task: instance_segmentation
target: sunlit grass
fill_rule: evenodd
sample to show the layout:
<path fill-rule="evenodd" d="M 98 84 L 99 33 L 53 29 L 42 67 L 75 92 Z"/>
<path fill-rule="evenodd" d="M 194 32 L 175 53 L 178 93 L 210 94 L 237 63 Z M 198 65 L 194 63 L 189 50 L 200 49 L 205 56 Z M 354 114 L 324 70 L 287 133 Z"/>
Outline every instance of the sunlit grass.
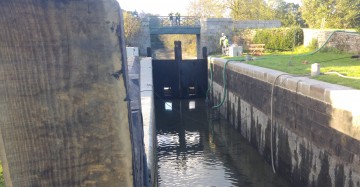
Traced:
<path fill-rule="evenodd" d="M 312 78 L 326 82 L 351 87 L 356 89 L 360 89 L 360 80 L 344 78 L 336 75 L 325 75 L 326 72 L 334 71 L 346 76 L 355 77 L 360 77 L 360 58 L 351 58 L 352 54 L 339 53 L 321 52 L 310 55 L 311 50 L 303 47 L 299 47 L 293 52 L 287 52 L 275 53 L 268 55 L 257 56 L 251 61 L 246 62 L 253 65 L 254 65 L 272 69 L 296 75 L 305 75 L 310 74 L 311 68 L 311 64 L 315 63 L 319 63 L 321 67 L 321 71 L 322 75 L 313 77 Z M 242 61 L 246 58 L 243 56 L 241 57 L 223 57 L 225 58 L 235 60 L 240 60 Z"/>

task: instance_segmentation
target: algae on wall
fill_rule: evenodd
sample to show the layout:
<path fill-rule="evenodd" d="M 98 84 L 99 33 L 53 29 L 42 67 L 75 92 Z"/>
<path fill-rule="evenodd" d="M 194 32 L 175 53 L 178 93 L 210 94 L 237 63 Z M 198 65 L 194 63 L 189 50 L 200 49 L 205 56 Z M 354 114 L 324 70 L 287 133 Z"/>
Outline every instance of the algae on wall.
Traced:
<path fill-rule="evenodd" d="M 0 41 L 0 148 L 1 156 L 7 186 L 133 186 L 132 169 L 132 154 L 129 127 L 128 104 L 126 100 L 125 80 L 122 75 L 113 76 L 127 68 L 122 63 L 121 43 L 119 44 L 118 31 L 121 26 L 121 11 L 116 1 L 110 0 L 79 0 L 75 1 L 59 0 L 39 1 L 25 0 L 0 1 Z"/>
<path fill-rule="evenodd" d="M 5 185 L 5 183 L 3 175 L 2 163 L 0 161 L 0 187 L 6 186 Z"/>

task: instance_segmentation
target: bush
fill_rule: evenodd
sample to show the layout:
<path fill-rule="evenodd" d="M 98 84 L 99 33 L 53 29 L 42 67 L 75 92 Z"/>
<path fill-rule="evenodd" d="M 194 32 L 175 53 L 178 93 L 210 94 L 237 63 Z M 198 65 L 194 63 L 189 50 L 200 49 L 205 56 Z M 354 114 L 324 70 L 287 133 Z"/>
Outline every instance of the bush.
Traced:
<path fill-rule="evenodd" d="M 314 50 L 318 48 L 318 40 L 314 38 L 313 38 L 309 44 L 308 47 L 310 50 Z"/>
<path fill-rule="evenodd" d="M 303 32 L 301 28 L 280 28 L 278 29 L 261 29 L 257 30 L 253 40 L 253 43 L 261 43 L 265 44 L 266 49 L 272 51 L 287 51 L 294 50 L 295 47 L 303 44 Z"/>

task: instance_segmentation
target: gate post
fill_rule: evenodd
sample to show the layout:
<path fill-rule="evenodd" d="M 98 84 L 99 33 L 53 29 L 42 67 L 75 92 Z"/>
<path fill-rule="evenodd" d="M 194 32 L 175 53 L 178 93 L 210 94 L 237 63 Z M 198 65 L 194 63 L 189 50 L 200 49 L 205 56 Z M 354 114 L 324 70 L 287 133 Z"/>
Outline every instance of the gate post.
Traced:
<path fill-rule="evenodd" d="M 181 41 L 176 41 L 174 42 L 175 46 L 175 61 L 177 64 L 178 83 L 178 90 L 179 98 L 182 99 L 183 97 L 183 91 L 181 69 L 182 56 Z"/>
<path fill-rule="evenodd" d="M 207 51 L 207 47 L 203 47 L 202 49 L 202 53 L 203 59 L 207 59 L 208 56 Z"/>
<path fill-rule="evenodd" d="M 181 61 L 182 59 L 182 52 L 181 45 L 181 41 L 175 41 L 174 43 L 175 49 L 174 47 L 175 56 L 175 60 L 177 60 Z"/>
<path fill-rule="evenodd" d="M 152 54 L 151 47 L 147 47 L 147 57 L 152 57 Z"/>

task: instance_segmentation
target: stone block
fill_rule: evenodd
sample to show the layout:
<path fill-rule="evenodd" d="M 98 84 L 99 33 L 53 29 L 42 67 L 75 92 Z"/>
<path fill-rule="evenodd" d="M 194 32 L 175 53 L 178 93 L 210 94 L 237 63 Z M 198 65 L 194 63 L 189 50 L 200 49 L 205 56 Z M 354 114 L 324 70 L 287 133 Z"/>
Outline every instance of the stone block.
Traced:
<path fill-rule="evenodd" d="M 325 95 L 325 88 L 323 86 L 319 85 L 310 85 L 310 91 L 309 96 L 313 98 L 317 99 L 321 101 L 324 101 Z"/>

